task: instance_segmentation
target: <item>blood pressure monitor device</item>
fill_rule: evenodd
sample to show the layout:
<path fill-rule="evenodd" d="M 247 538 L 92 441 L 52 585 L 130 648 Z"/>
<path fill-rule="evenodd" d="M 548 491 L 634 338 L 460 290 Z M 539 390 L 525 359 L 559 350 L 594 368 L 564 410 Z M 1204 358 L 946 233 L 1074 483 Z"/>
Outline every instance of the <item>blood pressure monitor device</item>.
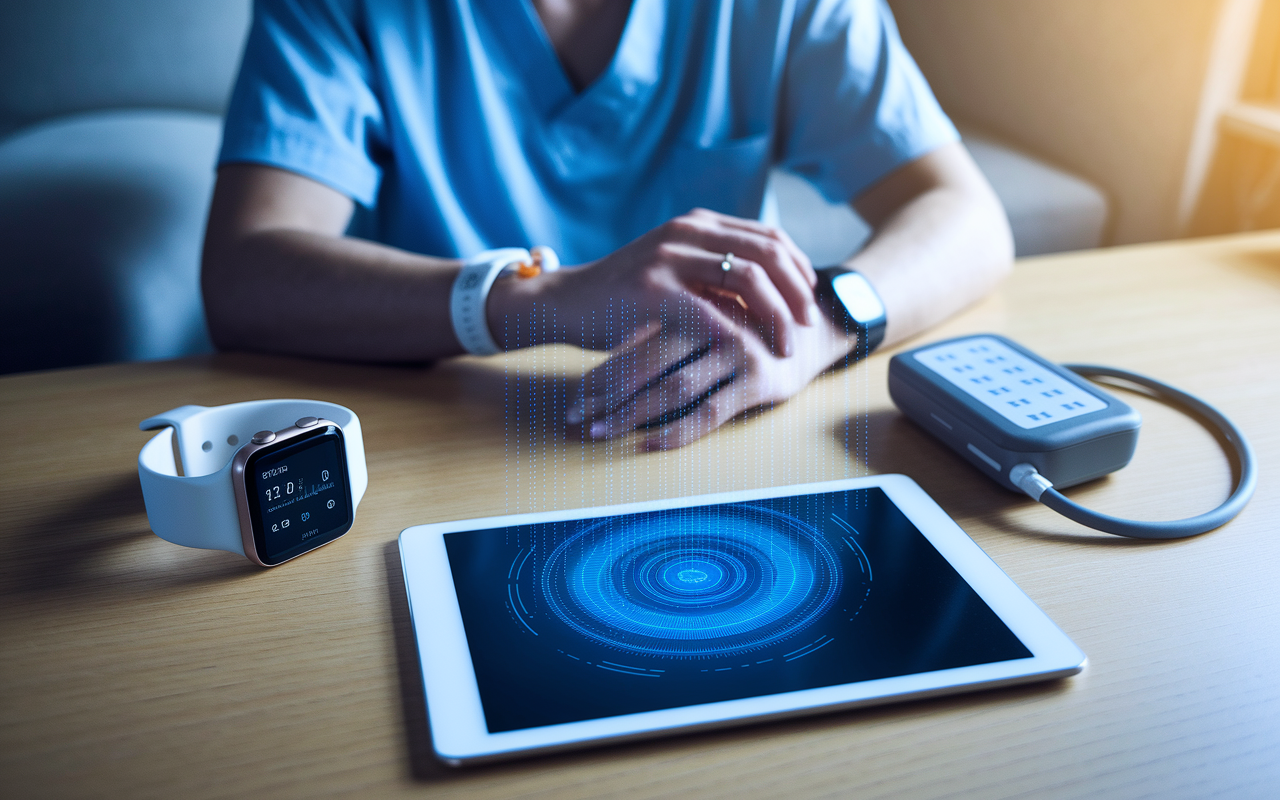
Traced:
<path fill-rule="evenodd" d="M 237 553 L 262 566 L 275 566 L 342 537 L 353 525 L 355 512 L 368 484 L 360 422 L 352 411 L 336 404 L 309 400 L 265 400 L 210 407 L 186 405 L 142 421 L 140 430 L 164 429 L 141 448 L 138 467 L 150 527 L 159 537 L 179 545 Z"/>
<path fill-rule="evenodd" d="M 865 277 L 856 271 L 840 266 L 831 266 L 816 270 L 818 281 L 816 292 L 818 301 L 837 324 L 848 333 L 857 335 L 858 342 L 852 354 L 854 360 L 866 357 L 879 346 L 885 336 L 886 314 L 883 303 L 878 294 Z"/>
<path fill-rule="evenodd" d="M 883 476 L 593 508 L 434 523 L 404 530 L 400 550 L 435 753 L 445 762 L 457 764 L 816 713 L 1073 675 L 1084 667 L 1085 655 L 915 483 L 903 475 Z"/>
<path fill-rule="evenodd" d="M 991 333 L 956 338 L 898 354 L 889 362 L 889 391 L 894 402 L 909 418 L 939 439 L 984 474 L 1006 488 L 1023 493 L 1081 524 L 1109 533 L 1140 538 L 1179 538 L 1203 533 L 1225 524 L 1243 509 L 1256 485 L 1256 466 L 1250 446 L 1232 422 L 1207 403 L 1159 381 L 1128 371 L 1094 365 L 1055 365 L 1006 338 Z M 1230 498 L 1216 510 L 1183 521 L 1141 522 L 1110 517 L 1079 506 L 1057 491 L 1107 474 L 1126 466 L 1135 450 L 1141 421 L 1138 412 L 1081 376 L 1121 379 L 1195 415 L 1225 443 L 1240 479 Z"/>

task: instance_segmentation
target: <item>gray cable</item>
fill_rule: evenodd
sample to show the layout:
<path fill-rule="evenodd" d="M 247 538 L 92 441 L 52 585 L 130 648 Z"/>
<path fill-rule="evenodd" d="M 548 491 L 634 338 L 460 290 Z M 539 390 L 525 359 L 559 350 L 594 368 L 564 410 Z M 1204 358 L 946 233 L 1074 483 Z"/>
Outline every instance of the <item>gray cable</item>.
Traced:
<path fill-rule="evenodd" d="M 1189 411 L 1227 444 L 1227 452 L 1240 476 L 1237 486 L 1225 502 L 1210 512 L 1182 520 L 1155 522 L 1125 520 L 1096 512 L 1074 503 L 1059 492 L 1029 464 L 1020 464 L 1010 472 L 1011 479 L 1029 496 L 1070 519 L 1093 529 L 1126 537 L 1153 539 L 1183 538 L 1204 533 L 1223 525 L 1235 517 L 1245 506 L 1255 490 L 1257 479 L 1256 461 L 1252 450 L 1242 433 L 1226 416 L 1204 401 L 1159 381 L 1136 373 L 1104 366 L 1083 364 L 1063 364 L 1065 368 L 1085 377 L 1105 377 L 1116 378 L 1142 386 L 1164 401 Z"/>

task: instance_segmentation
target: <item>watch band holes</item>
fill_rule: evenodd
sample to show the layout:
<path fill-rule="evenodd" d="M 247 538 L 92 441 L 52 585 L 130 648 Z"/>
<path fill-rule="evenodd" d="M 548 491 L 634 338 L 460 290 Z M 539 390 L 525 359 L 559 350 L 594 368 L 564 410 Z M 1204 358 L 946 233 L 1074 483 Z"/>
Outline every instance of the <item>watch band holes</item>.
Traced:
<path fill-rule="evenodd" d="M 212 441 L 206 441 L 201 445 L 203 452 L 210 452 L 212 448 Z"/>
<path fill-rule="evenodd" d="M 233 434 L 227 437 L 227 444 L 231 446 L 236 446 L 239 442 L 239 438 Z"/>

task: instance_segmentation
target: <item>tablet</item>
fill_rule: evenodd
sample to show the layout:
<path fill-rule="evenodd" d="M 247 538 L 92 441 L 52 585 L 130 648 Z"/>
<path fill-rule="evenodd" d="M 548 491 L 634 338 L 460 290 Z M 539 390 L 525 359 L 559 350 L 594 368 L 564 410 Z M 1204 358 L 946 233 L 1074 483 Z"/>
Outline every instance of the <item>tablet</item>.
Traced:
<path fill-rule="evenodd" d="M 1086 656 L 911 479 L 899 474 L 606 507 L 437 523 L 408 528 L 400 535 L 400 548 L 434 748 L 440 759 L 455 764 L 893 701 L 1066 676 L 1082 670 Z"/>

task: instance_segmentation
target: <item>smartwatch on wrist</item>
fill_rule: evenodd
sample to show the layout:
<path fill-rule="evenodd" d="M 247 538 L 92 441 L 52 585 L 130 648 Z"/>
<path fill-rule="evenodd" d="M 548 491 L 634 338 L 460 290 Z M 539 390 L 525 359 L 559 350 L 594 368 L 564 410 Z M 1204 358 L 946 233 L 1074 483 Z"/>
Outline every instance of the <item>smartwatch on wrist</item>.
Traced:
<path fill-rule="evenodd" d="M 189 547 L 224 550 L 242 555 L 262 566 L 275 566 L 338 539 L 352 527 L 356 509 L 368 485 L 360 421 L 350 409 L 331 403 L 308 400 L 263 400 L 212 407 L 186 405 L 142 421 L 140 430 L 164 429 L 143 446 L 137 462 L 150 527 L 161 539 Z"/>
<path fill-rule="evenodd" d="M 816 292 L 818 302 L 837 324 L 848 333 L 857 335 L 857 344 L 851 354 L 853 360 L 865 358 L 883 341 L 886 323 L 886 313 L 883 303 L 878 294 L 864 276 L 856 271 L 842 266 L 830 266 L 816 270 L 818 281 Z"/>

